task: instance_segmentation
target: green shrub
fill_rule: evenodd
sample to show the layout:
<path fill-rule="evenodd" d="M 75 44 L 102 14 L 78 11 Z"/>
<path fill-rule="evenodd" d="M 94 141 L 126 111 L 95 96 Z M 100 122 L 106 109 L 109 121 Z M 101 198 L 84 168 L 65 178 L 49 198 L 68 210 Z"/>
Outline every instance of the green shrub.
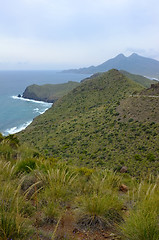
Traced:
<path fill-rule="evenodd" d="M 155 157 L 153 153 L 148 153 L 147 156 L 147 160 L 151 161 L 149 162 L 154 162 L 155 161 Z"/>
<path fill-rule="evenodd" d="M 16 168 L 16 173 L 24 172 L 28 173 L 35 169 L 36 169 L 36 160 L 34 159 L 25 159 L 27 160 L 22 160 L 18 162 L 17 161 Z"/>
<path fill-rule="evenodd" d="M 140 155 L 139 154 L 135 154 L 134 157 L 136 161 L 142 161 L 142 159 Z"/>
<path fill-rule="evenodd" d="M 122 206 L 122 202 L 118 197 L 118 196 L 112 193 L 108 193 L 108 194 L 102 196 L 102 195 L 93 194 L 89 196 L 86 195 L 80 198 L 79 199 L 79 205 L 80 205 L 78 209 L 80 214 L 79 220 L 79 224 L 83 227 L 100 228 L 110 227 L 111 226 L 116 222 L 120 221 L 122 218 L 121 210 Z"/>
<path fill-rule="evenodd" d="M 125 222 L 122 224 L 121 229 L 124 239 L 135 240 L 159 240 L 159 224 L 158 220 L 159 212 L 159 197 L 158 178 L 154 179 L 150 176 L 148 181 L 144 181 L 137 185 L 136 191 L 137 192 L 133 191 L 133 195 L 130 200 L 132 208 L 129 212 L 129 216 L 125 218 Z"/>
<path fill-rule="evenodd" d="M 149 202 L 145 202 L 140 205 L 136 210 L 132 210 L 130 213 L 130 217 L 127 219 L 126 220 L 122 227 L 122 231 L 125 238 L 123 239 L 136 240 L 158 240 L 159 238 L 159 231 L 158 218 L 157 209 L 152 205 L 155 204 L 151 201 Z"/>
<path fill-rule="evenodd" d="M 60 165 L 53 168 L 50 167 L 46 172 L 43 172 L 39 173 L 38 177 L 40 181 L 44 184 L 45 188 L 44 196 L 45 195 L 48 197 L 46 198 L 50 198 L 55 201 L 64 202 L 70 199 L 70 198 L 73 193 L 74 186 L 76 182 L 77 174 L 76 172 L 72 170 L 65 166 Z"/>
<path fill-rule="evenodd" d="M 6 240 L 11 239 L 24 239 L 24 238 L 28 233 L 28 223 L 27 219 L 24 218 L 24 216 L 22 208 L 25 207 L 25 203 L 24 199 L 19 193 L 19 185 L 17 189 L 16 188 L 13 183 L 6 183 L 8 184 L 4 184 L 3 188 L 0 193 L 1 200 L 0 205 L 0 239 Z"/>

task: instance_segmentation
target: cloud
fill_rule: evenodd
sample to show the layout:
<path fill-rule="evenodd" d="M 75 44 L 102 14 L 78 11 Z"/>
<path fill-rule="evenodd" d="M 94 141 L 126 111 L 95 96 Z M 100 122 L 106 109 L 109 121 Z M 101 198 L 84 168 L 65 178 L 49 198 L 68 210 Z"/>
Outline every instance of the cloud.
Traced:
<path fill-rule="evenodd" d="M 79 1 L 69 0 L 13 0 L 6 0 L 1 3 L 0 14 L 0 57 L 1 61 L 20 62 L 28 62 L 34 64 L 38 64 L 52 66 L 69 66 L 74 65 L 79 66 L 96 65 L 121 52 L 128 53 L 136 49 L 137 53 L 144 53 L 148 57 L 153 55 L 157 59 L 159 59 L 159 48 L 158 44 L 159 34 L 158 28 L 159 24 L 159 17 L 158 10 L 159 4 L 158 0 L 145 1 L 129 0 L 83 0 Z"/>

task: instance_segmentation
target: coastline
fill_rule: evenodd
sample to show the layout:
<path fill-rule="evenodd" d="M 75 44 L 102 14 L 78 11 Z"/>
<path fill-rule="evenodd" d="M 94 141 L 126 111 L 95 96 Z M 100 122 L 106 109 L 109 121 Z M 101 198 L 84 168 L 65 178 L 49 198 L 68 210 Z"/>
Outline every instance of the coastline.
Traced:
<path fill-rule="evenodd" d="M 33 104 L 36 104 L 35 108 L 33 108 L 33 112 L 38 116 L 46 112 L 53 104 L 54 103 L 49 103 L 47 102 L 34 100 L 16 96 L 12 95 L 14 96 L 11 96 L 11 98 L 17 101 L 18 100 L 26 102 Z M 29 120 L 24 121 L 24 123 L 16 125 L 16 124 L 13 126 L 6 129 L 2 131 L 2 135 L 6 136 L 10 134 L 14 134 L 19 132 L 27 128 L 32 122 L 34 118 L 34 117 L 31 119 L 27 119 Z M 42 106 L 45 109 L 41 110 L 40 107 L 37 107 L 37 104 Z"/>
<path fill-rule="evenodd" d="M 51 105 L 54 103 L 50 102 L 52 103 L 46 101 L 38 100 L 27 98 L 21 97 L 23 96 L 20 97 L 16 96 L 12 96 L 13 99 L 18 100 L 26 101 L 36 103 L 44 104 L 48 105 L 47 104 Z"/>

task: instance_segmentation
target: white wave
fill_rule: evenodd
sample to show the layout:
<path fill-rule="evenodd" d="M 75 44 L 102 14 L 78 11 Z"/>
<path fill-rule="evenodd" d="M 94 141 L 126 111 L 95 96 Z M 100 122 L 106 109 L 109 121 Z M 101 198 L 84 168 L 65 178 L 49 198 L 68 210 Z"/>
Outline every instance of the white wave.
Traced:
<path fill-rule="evenodd" d="M 35 113 L 37 113 L 41 114 L 45 113 L 45 111 L 49 109 L 48 107 L 46 108 L 45 109 L 41 111 L 39 108 L 36 108 L 32 111 Z"/>
<path fill-rule="evenodd" d="M 37 112 L 39 113 L 39 108 L 36 108 L 32 111 Z"/>
<path fill-rule="evenodd" d="M 42 111 L 39 111 L 40 114 L 46 113 L 44 112 L 49 109 L 47 108 Z"/>
<path fill-rule="evenodd" d="M 16 126 L 9 129 L 5 130 L 3 134 L 6 135 L 10 134 L 14 134 L 23 130 L 29 125 L 30 125 L 32 121 L 29 121 L 23 124 L 18 127 Z"/>
<path fill-rule="evenodd" d="M 151 79 L 149 80 L 154 80 L 159 81 L 159 79 L 154 77 L 143 76 L 146 78 Z"/>
<path fill-rule="evenodd" d="M 48 106 L 49 107 L 53 106 L 52 105 L 52 103 L 50 103 L 42 101 L 38 101 L 34 100 L 21 97 L 15 96 L 11 96 L 12 98 L 16 100 L 20 100 L 30 102 L 37 103 Z"/>

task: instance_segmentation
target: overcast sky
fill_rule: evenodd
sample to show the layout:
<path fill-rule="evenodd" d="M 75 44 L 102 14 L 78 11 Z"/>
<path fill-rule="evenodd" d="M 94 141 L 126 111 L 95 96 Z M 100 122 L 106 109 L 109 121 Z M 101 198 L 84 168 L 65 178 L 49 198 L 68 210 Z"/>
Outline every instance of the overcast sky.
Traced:
<path fill-rule="evenodd" d="M 0 0 L 0 69 L 60 69 L 75 68 L 93 65 L 97 65 L 121 53 L 127 56 L 135 52 L 140 55 L 153 58 L 159 60 L 159 0 Z"/>

